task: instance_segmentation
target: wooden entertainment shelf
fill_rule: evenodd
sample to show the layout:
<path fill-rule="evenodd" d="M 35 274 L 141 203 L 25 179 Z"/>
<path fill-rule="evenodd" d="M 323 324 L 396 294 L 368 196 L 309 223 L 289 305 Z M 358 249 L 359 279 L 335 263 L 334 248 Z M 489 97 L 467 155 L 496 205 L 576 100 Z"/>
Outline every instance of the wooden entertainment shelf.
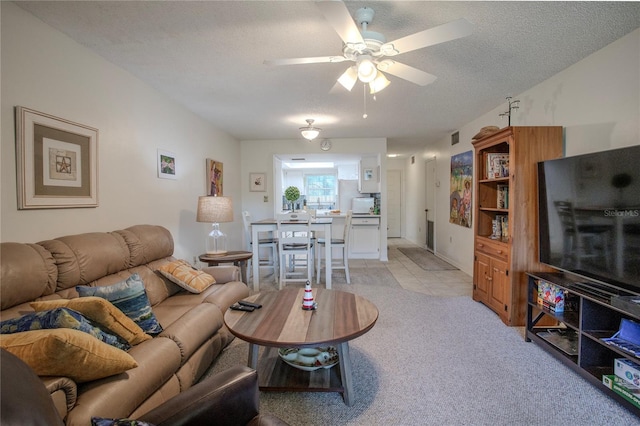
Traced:
<path fill-rule="evenodd" d="M 614 360 L 622 357 L 640 365 L 640 358 L 615 346 L 605 343 L 602 339 L 612 337 L 619 329 L 622 319 L 640 321 L 640 316 L 625 311 L 610 304 L 611 296 L 598 295 L 598 289 L 591 291 L 591 286 L 601 286 L 600 284 L 574 279 L 562 273 L 528 273 L 528 301 L 527 306 L 526 341 L 533 341 L 606 394 L 618 401 L 636 415 L 640 416 L 640 409 L 603 384 L 603 375 L 614 375 Z M 556 313 L 537 304 L 538 284 L 542 281 L 552 284 L 564 290 L 565 300 L 564 312 Z M 541 320 L 553 320 L 558 326 L 542 326 Z M 632 295 L 621 291 L 620 295 Z"/>
<path fill-rule="evenodd" d="M 484 304 L 497 313 L 503 322 L 510 326 L 523 326 L 525 322 L 526 300 L 526 271 L 548 271 L 552 270 L 538 262 L 538 217 L 537 162 L 561 157 L 563 152 L 563 128 L 559 126 L 514 126 L 503 128 L 495 133 L 473 142 L 475 159 L 475 171 L 474 252 L 473 299 Z"/>

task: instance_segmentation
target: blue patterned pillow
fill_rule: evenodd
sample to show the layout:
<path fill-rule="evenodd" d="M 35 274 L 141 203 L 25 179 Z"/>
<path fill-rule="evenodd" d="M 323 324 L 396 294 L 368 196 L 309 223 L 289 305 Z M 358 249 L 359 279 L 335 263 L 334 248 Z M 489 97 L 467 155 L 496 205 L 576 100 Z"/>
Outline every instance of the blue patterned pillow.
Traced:
<path fill-rule="evenodd" d="M 105 332 L 77 311 L 62 307 L 46 311 L 37 312 L 25 315 L 24 316 L 3 321 L 0 324 L 0 334 L 10 334 L 34 330 L 67 328 L 77 330 L 90 334 L 103 342 L 115 347 L 127 351 L 131 346 L 118 336 Z"/>
<path fill-rule="evenodd" d="M 94 296 L 100 297 L 106 299 L 119 309 L 136 323 L 147 333 L 151 335 L 156 335 L 164 331 L 152 311 L 150 303 L 145 291 L 143 281 L 137 273 L 130 276 L 127 280 L 108 286 L 91 287 L 87 286 L 76 286 L 76 289 L 81 297 Z"/>
<path fill-rule="evenodd" d="M 151 424 L 146 422 L 127 419 L 112 419 L 97 417 L 92 417 L 91 422 L 91 426 L 155 426 Z"/>

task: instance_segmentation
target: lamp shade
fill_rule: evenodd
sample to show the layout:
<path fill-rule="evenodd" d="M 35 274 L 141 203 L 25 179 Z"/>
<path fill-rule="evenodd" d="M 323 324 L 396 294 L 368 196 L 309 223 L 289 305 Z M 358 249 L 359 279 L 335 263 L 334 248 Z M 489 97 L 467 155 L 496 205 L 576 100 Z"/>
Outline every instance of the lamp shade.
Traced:
<path fill-rule="evenodd" d="M 346 90 L 351 91 L 357 81 L 358 77 L 357 70 L 356 66 L 352 66 L 347 69 L 337 80 Z"/>
<path fill-rule="evenodd" d="M 376 77 L 373 81 L 369 83 L 370 88 L 370 92 L 371 94 L 375 94 L 381 91 L 385 88 L 390 84 L 390 81 L 385 77 L 383 73 L 379 72 L 378 72 Z"/>
<path fill-rule="evenodd" d="M 377 70 L 376 66 L 373 62 L 370 55 L 361 55 L 357 61 L 357 72 L 359 80 L 365 83 L 369 83 L 375 79 L 377 75 Z"/>
<path fill-rule="evenodd" d="M 214 223 L 229 222 L 233 222 L 233 210 L 232 201 L 230 197 L 207 196 L 200 196 L 198 200 L 197 217 L 197 222 Z"/>
<path fill-rule="evenodd" d="M 302 130 L 301 133 L 304 138 L 308 140 L 312 140 L 316 138 L 319 134 L 319 131 L 314 129 L 311 129 L 307 130 Z"/>

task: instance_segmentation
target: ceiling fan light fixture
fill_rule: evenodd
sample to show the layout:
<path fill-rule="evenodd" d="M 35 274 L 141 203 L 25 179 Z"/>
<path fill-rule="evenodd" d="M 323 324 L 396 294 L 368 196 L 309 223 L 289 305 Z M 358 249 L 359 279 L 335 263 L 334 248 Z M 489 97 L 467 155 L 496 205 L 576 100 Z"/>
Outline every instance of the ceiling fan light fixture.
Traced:
<path fill-rule="evenodd" d="M 375 94 L 385 89 L 390 83 L 390 82 L 385 76 L 382 72 L 378 72 L 376 77 L 373 81 L 369 83 L 370 89 L 370 94 Z"/>
<path fill-rule="evenodd" d="M 371 59 L 371 55 L 363 55 L 358 57 L 357 66 L 357 72 L 359 80 L 364 83 L 368 83 L 372 81 L 376 78 L 377 73 L 377 69 L 375 65 Z"/>
<path fill-rule="evenodd" d="M 350 66 L 337 80 L 346 90 L 351 91 L 358 79 L 357 70 L 356 66 Z"/>
<path fill-rule="evenodd" d="M 314 120 L 312 119 L 305 119 L 308 124 L 307 126 L 299 128 L 300 131 L 302 136 L 306 139 L 310 141 L 315 139 L 319 134 L 321 130 L 321 129 L 313 126 Z"/>
<path fill-rule="evenodd" d="M 386 56 L 394 56 L 399 54 L 400 53 L 395 47 L 393 43 L 385 43 L 380 47 L 380 51 L 381 55 Z"/>

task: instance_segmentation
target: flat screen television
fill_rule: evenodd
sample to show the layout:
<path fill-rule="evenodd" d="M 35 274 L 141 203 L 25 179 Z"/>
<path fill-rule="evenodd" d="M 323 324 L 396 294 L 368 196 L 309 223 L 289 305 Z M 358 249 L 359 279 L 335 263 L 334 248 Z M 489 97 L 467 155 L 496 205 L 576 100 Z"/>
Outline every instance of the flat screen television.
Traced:
<path fill-rule="evenodd" d="M 539 258 L 541 262 L 554 268 L 586 278 L 588 283 L 627 290 L 640 295 L 640 145 L 629 147 L 551 160 L 538 163 L 539 217 Z"/>

